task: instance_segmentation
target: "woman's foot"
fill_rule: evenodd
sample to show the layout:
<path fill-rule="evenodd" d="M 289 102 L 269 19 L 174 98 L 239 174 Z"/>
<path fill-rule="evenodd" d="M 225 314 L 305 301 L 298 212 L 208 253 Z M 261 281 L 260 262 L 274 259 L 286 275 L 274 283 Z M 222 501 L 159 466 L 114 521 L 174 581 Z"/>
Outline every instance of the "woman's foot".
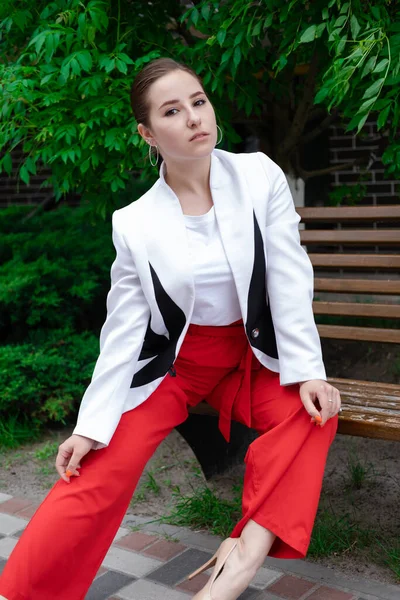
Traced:
<path fill-rule="evenodd" d="M 4 598 L 6 597 L 0 595 L 0 600 L 7 600 L 7 598 Z"/>
<path fill-rule="evenodd" d="M 224 564 L 223 569 L 214 581 L 209 592 L 209 596 L 205 594 L 208 583 L 198 595 L 199 600 L 205 598 L 207 600 L 236 600 L 247 587 L 258 571 L 270 549 L 275 538 L 274 534 L 250 519 L 243 530 L 241 536 L 237 539 L 237 543 L 235 547 L 230 553 Z M 192 599 L 197 600 L 197 595 Z"/>

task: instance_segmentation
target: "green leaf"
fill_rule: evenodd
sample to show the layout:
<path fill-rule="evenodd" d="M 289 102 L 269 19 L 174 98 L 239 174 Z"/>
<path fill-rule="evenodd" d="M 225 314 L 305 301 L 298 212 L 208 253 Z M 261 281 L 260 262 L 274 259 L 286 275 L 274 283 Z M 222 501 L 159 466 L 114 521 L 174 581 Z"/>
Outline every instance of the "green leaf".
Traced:
<path fill-rule="evenodd" d="M 355 15 L 353 14 L 350 19 L 352 36 L 355 41 L 361 28 Z"/>
<path fill-rule="evenodd" d="M 334 24 L 335 29 L 336 28 L 340 28 L 343 26 L 347 19 L 347 16 L 343 15 L 343 16 L 338 17 Z"/>
<path fill-rule="evenodd" d="M 127 74 L 127 64 L 118 58 L 115 59 L 115 64 L 117 69 L 124 74 Z"/>
<path fill-rule="evenodd" d="M 369 113 L 368 113 L 363 116 L 358 124 L 357 131 L 358 134 L 362 128 L 367 120 Z"/>
<path fill-rule="evenodd" d="M 348 2 L 347 2 L 343 4 L 340 11 L 340 14 L 342 14 L 348 11 L 350 3 Z"/>
<path fill-rule="evenodd" d="M 217 35 L 217 41 L 219 42 L 220 46 L 222 46 L 225 40 L 226 36 L 226 29 L 220 29 L 220 30 Z"/>
<path fill-rule="evenodd" d="M 384 70 L 388 64 L 389 63 L 389 59 L 385 58 L 386 59 L 382 59 L 376 66 L 373 71 L 373 73 L 378 73 Z"/>
<path fill-rule="evenodd" d="M 372 13 L 375 18 L 375 19 L 380 20 L 381 16 L 380 15 L 380 8 L 377 6 L 370 6 L 370 9 Z"/>
<path fill-rule="evenodd" d="M 86 50 L 82 50 L 84 51 L 78 52 L 76 54 L 76 58 L 78 61 L 83 70 L 88 71 L 90 71 L 92 67 L 92 58 L 90 52 Z"/>
<path fill-rule="evenodd" d="M 252 34 L 253 36 L 257 36 L 259 35 L 261 31 L 262 22 L 263 21 L 259 20 L 253 29 Z"/>
<path fill-rule="evenodd" d="M 316 31 L 316 38 L 320 38 L 322 34 L 326 27 L 326 23 L 321 23 L 317 26 Z"/>
<path fill-rule="evenodd" d="M 201 13 L 205 21 L 208 21 L 211 11 L 211 7 L 207 4 L 205 5 L 203 5 L 201 9 Z"/>
<path fill-rule="evenodd" d="M 27 169 L 25 165 L 25 164 L 21 166 L 20 171 L 20 177 L 25 184 L 28 185 L 29 185 L 30 177 Z"/>
<path fill-rule="evenodd" d="M 391 107 L 390 103 L 385 109 L 381 111 L 377 120 L 377 128 L 378 130 L 382 128 L 385 124 L 387 120 Z"/>
<path fill-rule="evenodd" d="M 242 41 L 244 34 L 244 30 L 242 29 L 237 35 L 234 41 L 234 46 L 237 46 Z"/>
<path fill-rule="evenodd" d="M 197 8 L 194 7 L 191 13 L 191 19 L 195 27 L 197 25 L 200 15 L 200 14 Z"/>
<path fill-rule="evenodd" d="M 377 56 L 375 55 L 376 56 L 371 56 L 366 63 L 363 70 L 361 75 L 361 79 L 362 79 L 372 71 L 375 65 L 377 60 Z"/>
<path fill-rule="evenodd" d="M 8 175 L 11 175 L 12 169 L 12 160 L 10 152 L 7 152 L 4 156 L 2 160 L 2 165 L 4 168 Z"/>
<path fill-rule="evenodd" d="M 368 100 L 367 100 L 363 103 L 361 105 L 357 112 L 358 113 L 363 113 L 366 111 L 376 102 L 377 98 L 378 97 L 375 97 Z"/>
<path fill-rule="evenodd" d="M 266 29 L 270 27 L 272 25 L 273 21 L 273 15 L 271 12 L 270 15 L 269 13 L 265 19 L 264 24 L 264 28 Z"/>
<path fill-rule="evenodd" d="M 306 29 L 303 33 L 300 39 L 300 43 L 306 43 L 311 42 L 315 39 L 316 29 L 316 25 L 312 25 Z"/>
<path fill-rule="evenodd" d="M 318 92 L 315 97 L 314 103 L 317 104 L 322 102 L 328 95 L 330 90 L 326 87 L 322 87 Z"/>
<path fill-rule="evenodd" d="M 380 89 L 383 84 L 384 80 L 384 78 L 382 78 L 377 80 L 368 88 L 367 89 L 362 97 L 364 99 L 366 99 L 376 95 L 376 94 Z"/>
<path fill-rule="evenodd" d="M 236 68 L 239 64 L 242 56 L 241 49 L 239 46 L 237 46 L 234 51 L 233 61 Z"/>
<path fill-rule="evenodd" d="M 329 17 L 329 12 L 328 8 L 324 8 L 322 11 L 322 16 L 323 20 L 327 20 Z"/>
<path fill-rule="evenodd" d="M 225 64 L 224 63 L 229 61 L 232 55 L 233 51 L 233 49 L 232 48 L 228 48 L 224 53 L 221 58 L 221 64 Z"/>

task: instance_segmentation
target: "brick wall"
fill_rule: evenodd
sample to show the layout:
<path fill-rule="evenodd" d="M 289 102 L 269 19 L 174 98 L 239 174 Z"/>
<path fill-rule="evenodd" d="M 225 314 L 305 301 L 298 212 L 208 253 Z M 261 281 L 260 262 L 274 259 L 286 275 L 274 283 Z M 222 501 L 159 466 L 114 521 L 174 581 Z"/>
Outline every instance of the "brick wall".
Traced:
<path fill-rule="evenodd" d="M 41 187 L 41 184 L 51 175 L 51 169 L 42 165 L 37 164 L 37 175 L 30 175 L 30 182 L 27 186 L 21 179 L 17 180 L 17 172 L 24 159 L 22 148 L 17 147 L 12 154 L 12 158 L 13 166 L 11 176 L 3 171 L 0 175 L 0 208 L 4 208 L 13 205 L 37 205 L 46 200 L 52 193 L 52 187 Z M 58 204 L 66 203 L 74 205 L 79 204 L 79 196 L 76 194 L 69 194 L 66 200 L 60 200 Z"/>
<path fill-rule="evenodd" d="M 332 126 L 330 130 L 329 141 L 330 164 L 332 165 L 350 162 L 355 159 L 363 159 L 363 165 L 348 166 L 330 175 L 330 188 L 342 185 L 350 185 L 358 183 L 360 179 L 360 173 L 363 172 L 369 178 L 362 182 L 366 187 L 366 193 L 360 202 L 361 205 L 399 204 L 400 200 L 400 181 L 384 177 L 385 168 L 381 160 L 382 155 L 388 142 L 377 129 L 376 122 L 371 121 L 366 124 L 357 138 L 337 126 Z"/>

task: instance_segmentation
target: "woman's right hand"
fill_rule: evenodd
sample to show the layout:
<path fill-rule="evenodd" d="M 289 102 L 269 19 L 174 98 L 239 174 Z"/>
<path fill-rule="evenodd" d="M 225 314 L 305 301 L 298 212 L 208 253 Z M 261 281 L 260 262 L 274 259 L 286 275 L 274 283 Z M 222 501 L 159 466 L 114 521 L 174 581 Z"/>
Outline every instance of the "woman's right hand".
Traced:
<path fill-rule="evenodd" d="M 72 475 L 81 476 L 77 469 L 81 468 L 80 461 L 92 448 L 95 442 L 95 440 L 79 435 L 73 434 L 62 443 L 59 448 L 55 463 L 56 469 L 63 480 L 70 484 L 70 475 L 66 474 L 70 471 Z"/>

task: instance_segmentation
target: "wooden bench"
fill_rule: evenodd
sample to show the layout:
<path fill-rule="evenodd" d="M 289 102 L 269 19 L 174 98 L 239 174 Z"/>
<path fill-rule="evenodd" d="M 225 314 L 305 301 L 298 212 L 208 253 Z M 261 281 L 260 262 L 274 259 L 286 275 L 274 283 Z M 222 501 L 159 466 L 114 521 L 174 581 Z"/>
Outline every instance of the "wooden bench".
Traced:
<path fill-rule="evenodd" d="M 321 338 L 400 344 L 400 205 L 374 207 L 322 207 L 297 209 L 306 228 L 300 231 L 302 243 L 306 248 L 315 271 L 313 308 Z M 352 435 L 400 441 L 400 385 L 372 381 L 329 378 L 329 382 L 340 390 L 343 410 L 339 419 L 339 432 Z M 201 402 L 197 407 L 190 409 L 190 417 L 181 427 L 180 431 L 192 448 L 200 462 L 207 478 L 242 460 L 248 445 L 256 435 L 240 424 L 232 422 L 231 442 L 227 444 L 217 429 L 217 412 L 205 402 Z M 340 318 L 340 324 L 319 323 L 325 318 Z M 363 324 L 354 324 L 355 319 L 359 321 L 368 320 Z M 374 326 L 374 320 L 379 320 L 378 326 Z M 203 434 L 206 425 L 207 435 Z M 204 422 L 208 417 L 209 425 Z"/>

